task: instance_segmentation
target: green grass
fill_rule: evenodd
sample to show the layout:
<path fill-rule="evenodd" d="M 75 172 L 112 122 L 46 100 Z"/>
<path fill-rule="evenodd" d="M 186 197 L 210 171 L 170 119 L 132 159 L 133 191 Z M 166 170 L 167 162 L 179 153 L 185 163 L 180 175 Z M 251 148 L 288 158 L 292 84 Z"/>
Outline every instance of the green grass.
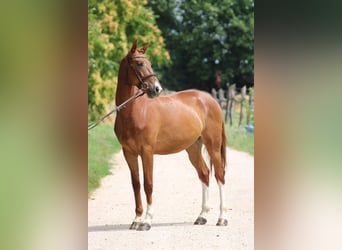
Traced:
<path fill-rule="evenodd" d="M 245 127 L 246 123 L 246 118 L 243 119 L 240 127 L 238 127 L 239 119 L 239 113 L 234 113 L 233 116 L 233 126 L 229 126 L 229 122 L 225 124 L 226 135 L 227 139 L 227 145 L 232 148 L 241 151 L 247 152 L 252 155 L 254 155 L 254 135 L 247 134 L 244 127 Z"/>
<path fill-rule="evenodd" d="M 113 129 L 113 125 L 99 125 L 88 132 L 88 195 L 95 189 L 99 186 L 101 178 L 111 173 L 109 172 L 110 165 L 109 160 L 112 155 L 120 150 L 121 146 L 118 141 L 114 133 Z"/>

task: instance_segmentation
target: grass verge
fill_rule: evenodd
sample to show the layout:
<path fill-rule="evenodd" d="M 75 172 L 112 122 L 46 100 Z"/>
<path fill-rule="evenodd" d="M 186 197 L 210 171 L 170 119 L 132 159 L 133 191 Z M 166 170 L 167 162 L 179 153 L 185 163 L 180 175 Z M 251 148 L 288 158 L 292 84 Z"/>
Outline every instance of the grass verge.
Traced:
<path fill-rule="evenodd" d="M 106 125 L 100 125 L 93 129 L 88 132 L 88 195 L 90 195 L 92 191 L 98 187 L 100 183 L 100 179 L 105 176 L 109 174 L 110 163 L 109 161 L 111 156 L 116 152 L 120 151 L 121 147 L 115 135 L 113 130 L 113 126 L 105 124 Z"/>
<path fill-rule="evenodd" d="M 229 123 L 225 123 L 225 128 L 227 140 L 227 145 L 232 148 L 237 150 L 246 152 L 252 155 L 254 155 L 254 135 L 247 134 L 247 133 L 244 127 L 245 127 L 246 123 L 246 119 L 243 120 L 241 125 L 242 126 L 238 127 L 239 121 L 239 113 L 234 113 L 233 116 L 233 126 L 230 126 Z"/>

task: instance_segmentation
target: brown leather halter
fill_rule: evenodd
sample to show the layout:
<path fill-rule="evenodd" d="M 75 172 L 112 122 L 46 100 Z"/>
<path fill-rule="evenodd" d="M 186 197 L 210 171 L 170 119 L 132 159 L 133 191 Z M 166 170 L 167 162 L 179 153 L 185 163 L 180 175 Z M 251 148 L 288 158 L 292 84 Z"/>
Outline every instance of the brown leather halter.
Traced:
<path fill-rule="evenodd" d="M 143 92 L 147 89 L 147 85 L 144 81 L 149 78 L 153 76 L 157 78 L 156 74 L 153 73 L 143 77 L 140 76 L 133 66 L 131 59 L 136 58 L 147 58 L 144 56 L 126 56 L 128 64 L 131 68 L 139 81 L 139 85 L 138 86 L 139 90 L 135 95 L 131 97 L 120 105 L 111 110 L 111 111 L 104 116 L 99 119 L 98 121 L 88 124 L 88 130 L 89 130 L 95 127 L 101 122 L 113 113 L 117 111 L 120 111 L 126 104 L 135 99 L 141 96 L 146 92 Z M 126 70 L 127 78 L 128 80 L 128 66 Z M 130 85 L 134 85 L 129 83 L 128 83 Z"/>
<path fill-rule="evenodd" d="M 126 57 L 127 61 L 128 64 L 133 71 L 139 81 L 138 89 L 144 89 L 144 91 L 147 87 L 147 85 L 144 81 L 149 78 L 154 76 L 155 77 L 158 79 L 156 75 L 156 74 L 153 73 L 146 76 L 141 77 L 134 67 L 133 66 L 131 59 L 139 58 L 143 58 L 146 59 L 146 57 L 144 56 L 131 56 L 127 55 Z M 128 80 L 128 67 L 126 70 L 127 78 Z M 129 84 L 129 83 L 127 84 L 132 85 L 134 84 Z"/>

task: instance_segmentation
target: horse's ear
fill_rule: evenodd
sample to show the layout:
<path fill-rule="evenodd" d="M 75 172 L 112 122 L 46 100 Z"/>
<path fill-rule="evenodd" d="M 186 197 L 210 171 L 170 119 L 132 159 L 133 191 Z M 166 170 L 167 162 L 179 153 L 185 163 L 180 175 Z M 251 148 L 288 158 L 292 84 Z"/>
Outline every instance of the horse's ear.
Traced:
<path fill-rule="evenodd" d="M 149 44 L 148 42 L 145 46 L 137 50 L 140 51 L 138 52 L 145 54 L 146 51 L 149 45 Z"/>
<path fill-rule="evenodd" d="M 137 38 L 133 43 L 131 49 L 131 53 L 134 53 L 136 51 L 137 47 Z"/>

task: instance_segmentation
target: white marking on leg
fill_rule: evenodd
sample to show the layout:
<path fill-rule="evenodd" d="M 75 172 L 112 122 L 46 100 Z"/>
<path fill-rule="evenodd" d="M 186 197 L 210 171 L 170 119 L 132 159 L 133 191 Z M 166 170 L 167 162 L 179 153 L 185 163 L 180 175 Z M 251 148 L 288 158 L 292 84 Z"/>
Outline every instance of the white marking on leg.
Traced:
<path fill-rule="evenodd" d="M 151 203 L 151 205 L 147 205 L 147 209 L 146 214 L 144 221 L 144 223 L 146 223 L 150 225 L 152 225 L 152 220 L 154 215 L 154 211 L 152 205 Z"/>
<path fill-rule="evenodd" d="M 202 182 L 202 210 L 199 216 L 200 217 L 206 218 L 207 214 L 208 213 L 210 209 L 207 204 L 208 204 L 209 196 L 209 188 L 206 184 Z"/>
<path fill-rule="evenodd" d="M 142 216 L 136 216 L 134 220 L 132 221 L 136 223 L 141 223 L 143 220 Z"/>
<path fill-rule="evenodd" d="M 219 180 L 218 182 L 220 197 L 220 214 L 219 218 L 226 219 L 227 217 L 227 210 L 228 210 L 225 203 L 225 195 L 224 184 L 222 184 Z"/>

